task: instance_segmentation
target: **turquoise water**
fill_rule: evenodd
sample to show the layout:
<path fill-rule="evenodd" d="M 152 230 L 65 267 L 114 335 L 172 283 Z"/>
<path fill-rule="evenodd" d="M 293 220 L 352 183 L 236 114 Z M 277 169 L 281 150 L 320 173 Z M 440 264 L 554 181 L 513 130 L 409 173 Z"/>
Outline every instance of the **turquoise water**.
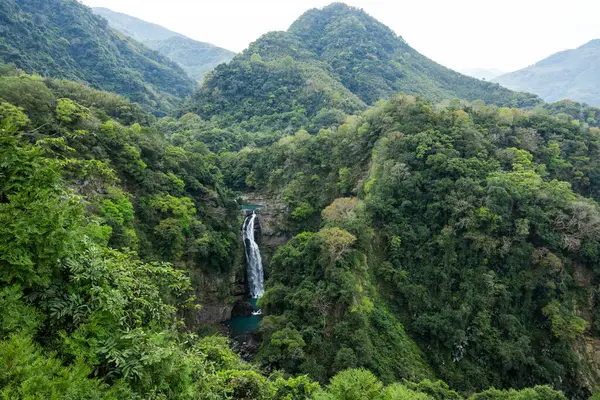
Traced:
<path fill-rule="evenodd" d="M 242 210 L 255 210 L 260 209 L 265 207 L 263 205 L 249 204 L 245 204 L 243 205 L 242 206 Z"/>
<path fill-rule="evenodd" d="M 251 316 L 239 317 L 235 317 L 225 322 L 231 329 L 231 334 L 232 338 L 237 339 L 243 339 L 246 335 L 246 334 L 254 331 L 258 329 L 263 315 L 249 315 Z M 257 310 L 257 299 L 250 299 L 249 302 L 252 306 L 253 310 Z"/>

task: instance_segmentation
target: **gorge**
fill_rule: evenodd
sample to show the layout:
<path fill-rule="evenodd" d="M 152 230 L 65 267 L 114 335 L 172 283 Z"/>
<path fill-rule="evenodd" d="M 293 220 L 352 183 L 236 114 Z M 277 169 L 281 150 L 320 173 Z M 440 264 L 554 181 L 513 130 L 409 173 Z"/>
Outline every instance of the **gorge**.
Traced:
<path fill-rule="evenodd" d="M 218 66 L 197 89 L 192 79 L 177 79 L 180 68 L 117 32 L 78 2 L 70 0 L 0 0 L 0 233 L 0 399 L 153 400 L 600 400 L 600 109 L 572 102 L 545 103 L 539 98 L 459 75 L 419 54 L 397 34 L 361 10 L 338 3 L 304 13 L 288 31 L 265 34 L 227 65 Z"/>

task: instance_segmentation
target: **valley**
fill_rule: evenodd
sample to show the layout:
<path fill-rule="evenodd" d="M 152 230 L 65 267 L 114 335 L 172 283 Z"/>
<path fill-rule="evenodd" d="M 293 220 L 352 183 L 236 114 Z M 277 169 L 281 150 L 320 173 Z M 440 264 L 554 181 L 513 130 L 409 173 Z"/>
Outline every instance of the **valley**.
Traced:
<path fill-rule="evenodd" d="M 600 395 L 600 309 L 600 107 L 513 90 L 455 72 L 426 57 L 366 11 L 340 2 L 306 11 L 287 30 L 265 33 L 239 55 L 110 9 L 92 9 L 75 0 L 0 0 L 0 307 L 0 399 L 34 399 L 461 400 L 597 400 Z"/>

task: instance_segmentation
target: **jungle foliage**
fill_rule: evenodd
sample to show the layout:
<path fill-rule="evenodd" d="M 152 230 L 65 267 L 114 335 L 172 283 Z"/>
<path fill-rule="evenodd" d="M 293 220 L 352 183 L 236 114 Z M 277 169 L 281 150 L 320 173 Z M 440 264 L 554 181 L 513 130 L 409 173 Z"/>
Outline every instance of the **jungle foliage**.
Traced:
<path fill-rule="evenodd" d="M 256 190 L 277 193 L 289 207 L 289 230 L 299 234 L 277 252 L 270 266 L 267 291 L 262 302 L 267 314 L 261 329 L 265 339 L 259 357 L 267 363 L 295 372 L 302 371 L 325 383 L 342 365 L 369 368 L 387 383 L 402 378 L 427 377 L 427 368 L 455 388 L 468 393 L 491 387 L 523 387 L 546 383 L 582 398 L 589 389 L 579 377 L 586 370 L 574 348 L 574 341 L 597 336 L 596 294 L 600 250 L 599 169 L 600 129 L 562 113 L 553 117 L 547 109 L 521 110 L 489 106 L 481 102 L 458 102 L 436 105 L 412 96 L 402 96 L 372 108 L 361 117 L 350 117 L 344 125 L 312 135 L 303 130 L 266 147 L 221 154 L 221 163 L 228 185 L 241 190 Z M 299 358 L 282 357 L 281 337 Z M 392 360 L 403 360 L 392 367 L 379 353 L 383 348 Z"/>
<path fill-rule="evenodd" d="M 338 4 L 305 13 L 287 32 L 267 34 L 229 64 L 218 68 L 179 112 L 159 119 L 155 115 L 171 109 L 189 90 L 176 67 L 166 68 L 158 56 L 119 36 L 73 0 L 41 2 L 1 0 L 0 20 L 8 25 L 0 39 L 0 54 L 21 68 L 57 78 L 28 74 L 13 66 L 0 64 L 0 383 L 0 397 L 12 399 L 392 399 L 473 400 L 586 399 L 599 388 L 600 378 L 589 362 L 600 335 L 598 308 L 600 249 L 600 110 L 569 101 L 543 105 L 538 98 L 461 76 L 420 56 L 395 34 L 360 10 Z M 266 294 L 259 302 L 265 316 L 256 337 L 261 343 L 252 361 L 243 361 L 223 336 L 207 335 L 194 318 L 210 293 L 221 304 L 232 303 L 231 287 L 217 287 L 242 267 L 238 194 L 251 191 L 273 197 L 287 208 L 284 224 L 292 239 L 280 247 L 267 266 Z M 84 48 L 96 53 L 79 66 Z M 369 105 L 401 91 L 422 96 L 400 95 Z M 126 97 L 92 88 L 83 83 L 121 93 Z"/>
<path fill-rule="evenodd" d="M 231 269 L 236 248 L 237 208 L 216 164 L 219 159 L 199 141 L 178 146 L 160 132 L 133 121 L 139 116 L 144 124 L 153 118 L 126 99 L 70 82 L 45 79 L 3 66 L 0 81 L 0 280 L 0 397 L 13 399 L 62 398 L 85 399 L 403 399 L 461 398 L 443 383 L 428 380 L 383 386 L 369 370 L 342 370 L 363 363 L 363 354 L 353 355 L 356 339 L 337 354 L 334 371 L 341 371 L 325 388 L 304 374 L 291 375 L 278 369 L 293 370 L 302 354 L 302 337 L 290 327 L 272 333 L 262 359 L 268 366 L 247 363 L 231 350 L 227 339 L 219 336 L 198 336 L 186 317 L 198 307 L 192 275 L 196 272 Z M 357 309 L 356 322 L 374 336 L 374 369 L 384 377 L 408 376 L 415 381 L 431 373 L 419 358 L 418 350 L 396 321 L 383 308 L 375 308 L 367 293 L 356 292 L 355 284 L 369 285 L 364 255 L 353 249 L 356 237 L 334 226 L 318 234 L 307 233 L 285 247 L 293 249 L 296 244 L 312 248 L 305 261 L 326 266 L 333 280 L 322 295 L 334 295 L 344 302 L 338 309 L 345 318 L 344 303 Z M 400 338 L 393 349 L 407 351 L 406 364 L 398 366 L 381 345 Z M 561 400 L 562 394 L 543 387 L 520 392 L 535 400 L 539 391 Z M 509 398 L 510 392 L 498 392 L 485 398 Z M 340 280 L 348 280 L 347 290 L 335 289 Z M 318 324 L 328 322 L 323 313 L 316 318 Z M 315 360 L 314 367 L 320 370 L 322 360 Z M 281 262 L 288 262 L 282 249 Z"/>

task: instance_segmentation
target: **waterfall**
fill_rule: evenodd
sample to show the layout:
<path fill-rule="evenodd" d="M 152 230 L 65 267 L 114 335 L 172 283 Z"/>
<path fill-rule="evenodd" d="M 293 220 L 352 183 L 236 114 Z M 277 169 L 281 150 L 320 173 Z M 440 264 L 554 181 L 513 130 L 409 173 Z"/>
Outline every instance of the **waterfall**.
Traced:
<path fill-rule="evenodd" d="M 253 210 L 252 215 L 247 216 L 244 222 L 242 230 L 245 250 L 247 269 L 248 283 L 251 297 L 257 299 L 263 296 L 264 292 L 263 282 L 264 278 L 262 262 L 259 247 L 255 240 L 255 228 L 256 214 Z M 261 313 L 258 309 L 255 313 Z"/>

